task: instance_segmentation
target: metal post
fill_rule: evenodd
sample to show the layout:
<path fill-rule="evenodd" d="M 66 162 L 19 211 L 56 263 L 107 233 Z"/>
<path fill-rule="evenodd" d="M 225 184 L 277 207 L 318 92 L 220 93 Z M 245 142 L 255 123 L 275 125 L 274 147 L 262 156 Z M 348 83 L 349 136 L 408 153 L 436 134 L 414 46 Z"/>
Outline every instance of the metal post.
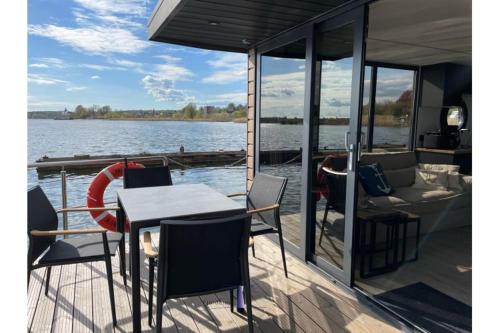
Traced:
<path fill-rule="evenodd" d="M 61 175 L 61 182 L 62 202 L 62 208 L 67 208 L 67 191 L 66 176 L 66 172 L 63 166 L 60 173 Z M 63 229 L 66 230 L 68 229 L 68 217 L 67 212 L 63 212 Z M 65 236 L 64 234 L 64 238 L 67 238 L 66 234 Z"/>

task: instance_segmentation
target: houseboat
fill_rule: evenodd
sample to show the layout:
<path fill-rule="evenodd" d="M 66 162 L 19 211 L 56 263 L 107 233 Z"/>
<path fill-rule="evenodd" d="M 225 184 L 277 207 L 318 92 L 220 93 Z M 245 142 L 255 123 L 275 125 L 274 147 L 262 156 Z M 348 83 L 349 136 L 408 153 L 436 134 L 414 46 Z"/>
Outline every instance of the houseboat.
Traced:
<path fill-rule="evenodd" d="M 385 312 L 412 328 L 429 332 L 471 331 L 472 295 L 471 215 L 472 205 L 472 2 L 468 0 L 415 1 L 407 0 L 321 0 L 229 1 L 173 0 L 159 1 L 148 22 L 149 38 L 154 41 L 207 49 L 245 53 L 248 57 L 247 184 L 251 188 L 253 177 L 260 172 L 288 177 L 289 181 L 281 209 L 282 225 L 287 251 L 359 297 L 365 297 Z M 261 157 L 278 150 L 299 150 L 302 157 L 289 164 L 279 153 L 274 158 Z M 343 125 L 330 125 L 322 119 L 347 118 Z M 268 119 L 296 119 L 293 124 Z M 271 135 L 281 131 L 286 137 Z"/>

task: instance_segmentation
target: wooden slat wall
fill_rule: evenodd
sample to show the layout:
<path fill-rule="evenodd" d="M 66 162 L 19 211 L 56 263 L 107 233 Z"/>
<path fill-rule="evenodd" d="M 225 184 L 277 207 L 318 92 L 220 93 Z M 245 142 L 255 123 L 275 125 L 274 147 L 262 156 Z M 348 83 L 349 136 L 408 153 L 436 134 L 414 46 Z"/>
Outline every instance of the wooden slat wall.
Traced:
<path fill-rule="evenodd" d="M 248 53 L 248 85 L 247 118 L 247 190 L 249 189 L 252 183 L 254 172 L 254 141 L 255 135 L 254 131 L 255 125 L 254 121 L 255 115 L 255 92 L 256 70 L 255 66 L 256 62 L 256 58 L 255 49 L 250 49 Z"/>

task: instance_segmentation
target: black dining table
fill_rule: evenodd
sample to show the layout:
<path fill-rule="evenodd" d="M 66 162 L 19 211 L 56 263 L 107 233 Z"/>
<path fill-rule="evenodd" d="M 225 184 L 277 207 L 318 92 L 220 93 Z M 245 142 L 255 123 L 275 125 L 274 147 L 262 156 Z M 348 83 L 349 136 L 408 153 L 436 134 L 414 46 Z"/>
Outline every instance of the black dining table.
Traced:
<path fill-rule="evenodd" d="M 170 219 L 197 219 L 227 216 L 246 212 L 246 207 L 206 185 L 202 184 L 186 184 L 178 185 L 124 189 L 117 190 L 117 199 L 120 209 L 117 213 L 118 225 L 118 230 L 124 232 L 124 220 L 128 218 L 129 232 L 130 269 L 132 289 L 132 308 L 133 332 L 141 332 L 140 254 L 139 235 L 141 228 L 148 228 L 160 225 L 160 221 Z M 120 246 L 124 248 L 124 243 Z"/>

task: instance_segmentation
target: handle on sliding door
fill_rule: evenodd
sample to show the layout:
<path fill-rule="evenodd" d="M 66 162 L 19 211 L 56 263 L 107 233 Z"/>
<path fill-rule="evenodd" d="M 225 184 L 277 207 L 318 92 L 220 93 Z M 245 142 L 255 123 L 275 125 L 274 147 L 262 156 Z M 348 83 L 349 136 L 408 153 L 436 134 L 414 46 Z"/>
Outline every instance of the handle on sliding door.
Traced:
<path fill-rule="evenodd" d="M 346 151 L 349 151 L 349 147 L 348 140 L 349 142 L 350 131 L 346 131 L 344 135 L 344 142 Z"/>
<path fill-rule="evenodd" d="M 357 148 L 358 148 L 357 153 L 358 163 L 360 159 L 361 158 L 361 154 L 363 147 L 366 143 L 365 141 L 366 137 L 364 132 L 361 132 L 360 135 L 360 141 Z"/>

